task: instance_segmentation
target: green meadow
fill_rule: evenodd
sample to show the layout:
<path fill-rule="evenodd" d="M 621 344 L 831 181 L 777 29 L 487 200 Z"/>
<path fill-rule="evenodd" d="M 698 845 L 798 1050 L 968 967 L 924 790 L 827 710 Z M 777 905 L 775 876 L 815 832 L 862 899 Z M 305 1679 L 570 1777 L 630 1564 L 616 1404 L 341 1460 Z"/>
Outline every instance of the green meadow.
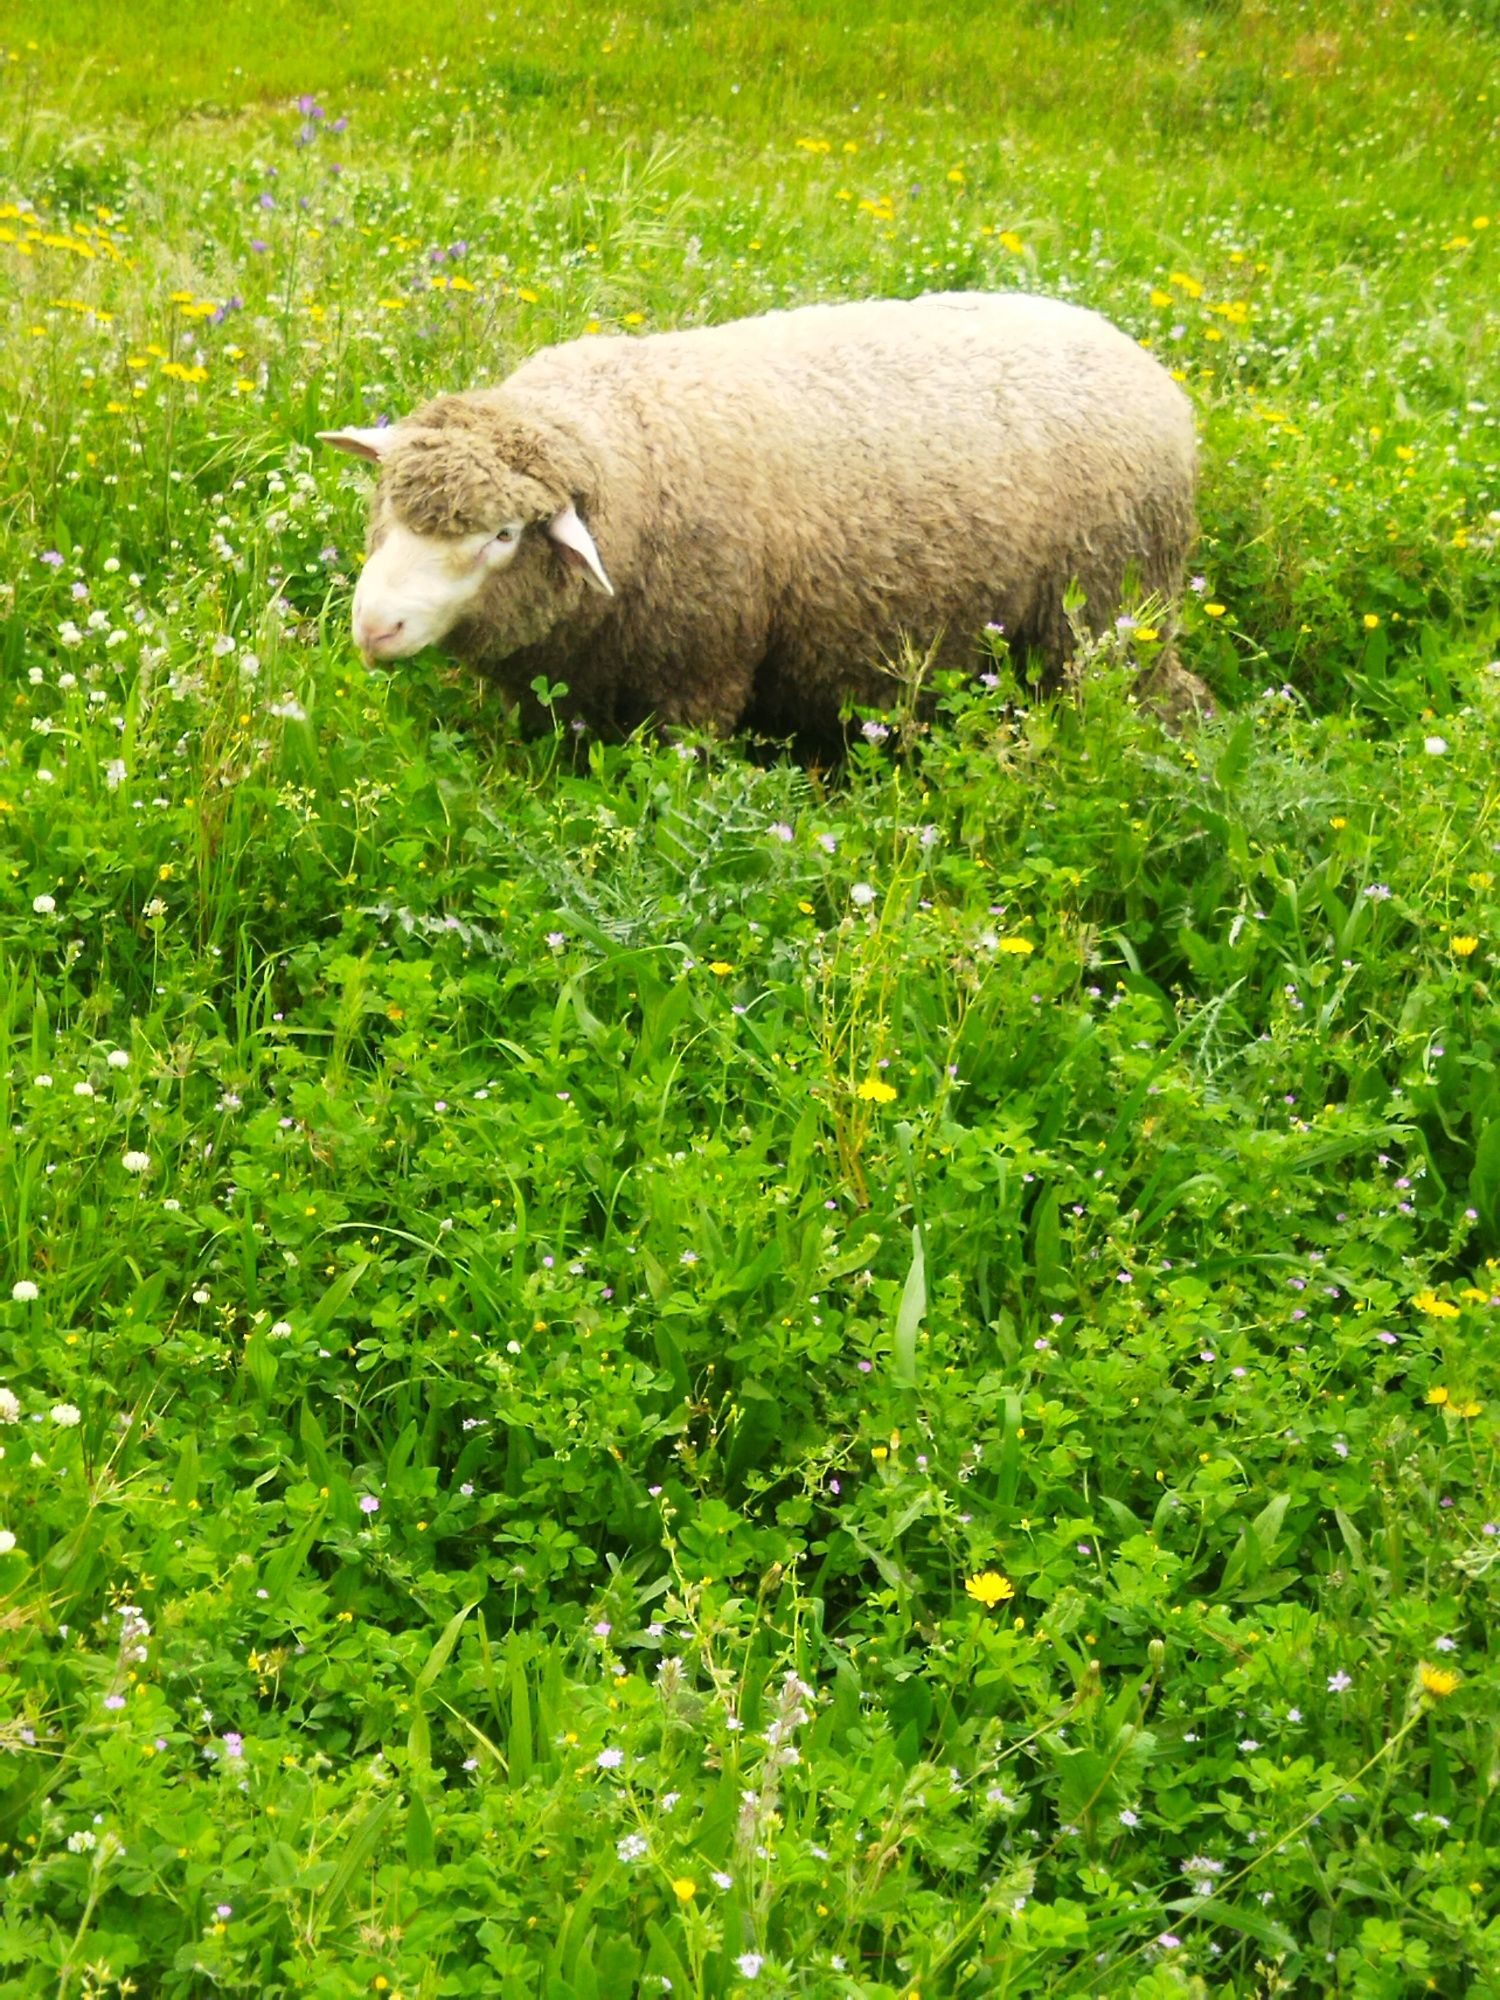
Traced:
<path fill-rule="evenodd" d="M 1500 38 L 1494 0 L 1202 0 L 650 0 L 633 8 L 13 0 L 0 47 L 0 1995 L 550 2000 L 1500 1995 L 1500 1014 L 1500 431 Z M 1147 343 L 1190 392 L 1202 432 L 1201 527 L 1178 642 L 1218 713 L 1171 734 L 1131 692 L 1154 653 L 1149 606 L 1087 652 L 1076 688 L 1034 687 L 1002 646 L 919 709 L 901 684 L 835 770 L 753 743 L 528 741 L 496 693 L 437 654 L 371 671 L 348 636 L 369 481 L 313 435 L 499 378 L 536 346 L 594 329 L 648 332 L 808 301 L 957 288 L 1034 289 L 1095 306 Z"/>

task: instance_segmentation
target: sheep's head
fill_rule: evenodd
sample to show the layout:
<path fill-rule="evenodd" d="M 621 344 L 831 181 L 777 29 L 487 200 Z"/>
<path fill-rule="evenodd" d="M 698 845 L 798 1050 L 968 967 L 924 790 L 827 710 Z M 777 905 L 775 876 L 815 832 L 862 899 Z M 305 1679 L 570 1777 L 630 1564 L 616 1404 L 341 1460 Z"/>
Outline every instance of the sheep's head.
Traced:
<path fill-rule="evenodd" d="M 609 596 L 614 594 L 597 548 L 559 465 L 554 441 L 505 422 L 472 398 L 441 398 L 396 426 L 318 433 L 322 441 L 378 464 L 381 478 L 372 502 L 367 560 L 354 593 L 353 625 L 356 642 L 368 659 L 395 660 L 440 642 L 471 618 L 483 620 L 487 649 L 501 653 L 538 641 L 559 618 L 561 595 L 576 603 L 577 579 Z"/>

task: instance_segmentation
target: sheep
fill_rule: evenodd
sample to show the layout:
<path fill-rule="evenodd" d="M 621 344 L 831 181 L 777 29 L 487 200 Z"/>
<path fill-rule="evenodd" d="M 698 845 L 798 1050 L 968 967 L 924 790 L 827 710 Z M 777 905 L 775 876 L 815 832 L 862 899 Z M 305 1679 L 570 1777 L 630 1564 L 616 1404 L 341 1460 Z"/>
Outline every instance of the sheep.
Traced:
<path fill-rule="evenodd" d="M 354 637 L 368 660 L 397 660 L 438 642 L 497 681 L 537 721 L 536 681 L 567 684 L 566 711 L 599 732 L 628 732 L 648 719 L 723 735 L 740 728 L 821 747 L 840 741 L 840 705 L 890 699 L 890 660 L 912 645 L 944 664 L 973 660 L 980 628 L 998 623 L 1016 649 L 1055 671 L 1068 661 L 1071 637 L 1063 594 L 1076 581 L 1094 633 L 1108 626 L 1128 589 L 1174 598 L 1193 526 L 1195 442 L 1191 406 L 1162 365 L 1097 313 L 1032 294 L 958 294 L 804 307 L 712 327 L 638 337 L 585 337 L 537 352 L 498 387 L 440 396 L 393 425 L 318 433 L 324 442 L 378 463 L 366 562 L 353 598 Z M 1172 694 L 1203 693 L 1167 655 Z"/>

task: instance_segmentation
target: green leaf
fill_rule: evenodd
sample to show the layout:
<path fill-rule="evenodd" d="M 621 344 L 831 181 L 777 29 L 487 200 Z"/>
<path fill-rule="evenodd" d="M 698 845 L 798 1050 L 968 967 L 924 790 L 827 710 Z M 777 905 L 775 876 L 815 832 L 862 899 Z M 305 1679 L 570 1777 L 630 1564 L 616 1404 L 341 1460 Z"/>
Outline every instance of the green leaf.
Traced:
<path fill-rule="evenodd" d="M 413 1868 L 419 1870 L 432 1868 L 436 1861 L 436 1848 L 431 1820 L 421 1791 L 414 1788 L 409 1796 L 406 1829 L 406 1848 L 408 1861 Z"/>
<path fill-rule="evenodd" d="M 360 1280 L 369 1269 L 373 1260 L 369 1258 L 361 1258 L 333 1280 L 313 1306 L 308 1316 L 310 1329 L 320 1332 L 326 1330 L 343 1305 L 347 1302 Z"/>
<path fill-rule="evenodd" d="M 421 1694 L 431 1687 L 452 1652 L 464 1624 L 475 1608 L 477 1599 L 465 1605 L 452 1616 L 432 1648 L 425 1663 L 416 1678 L 415 1687 L 417 1693 Z"/>
<path fill-rule="evenodd" d="M 348 1839 L 336 1868 L 316 1908 L 317 1917 L 324 1922 L 331 1920 L 339 1911 L 356 1877 L 370 1858 L 390 1817 L 398 1804 L 398 1794 L 390 1792 L 368 1811 Z"/>
<path fill-rule="evenodd" d="M 1169 1902 L 1166 1907 L 1176 1914 L 1191 1913 L 1194 1917 L 1238 1931 L 1261 1942 L 1280 1954 L 1295 1955 L 1299 1949 L 1296 1939 L 1285 1927 L 1254 1907 L 1226 1902 L 1211 1896 L 1186 1898 Z"/>
<path fill-rule="evenodd" d="M 915 1388 L 917 1379 L 916 1362 L 917 1333 L 927 1305 L 924 1250 L 920 1229 L 912 1227 L 912 1258 L 898 1308 L 893 1351 L 893 1377 L 902 1386 Z"/>

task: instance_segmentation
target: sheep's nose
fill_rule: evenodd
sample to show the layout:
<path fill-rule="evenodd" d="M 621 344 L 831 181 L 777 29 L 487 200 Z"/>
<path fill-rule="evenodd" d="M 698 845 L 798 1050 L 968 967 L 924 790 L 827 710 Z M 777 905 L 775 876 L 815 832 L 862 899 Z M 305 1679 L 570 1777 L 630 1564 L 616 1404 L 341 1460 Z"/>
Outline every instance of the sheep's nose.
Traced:
<path fill-rule="evenodd" d="M 397 619 L 383 629 L 376 629 L 371 621 L 362 618 L 356 621 L 355 635 L 358 648 L 369 657 L 377 657 L 392 647 L 404 631 L 404 620 Z"/>

